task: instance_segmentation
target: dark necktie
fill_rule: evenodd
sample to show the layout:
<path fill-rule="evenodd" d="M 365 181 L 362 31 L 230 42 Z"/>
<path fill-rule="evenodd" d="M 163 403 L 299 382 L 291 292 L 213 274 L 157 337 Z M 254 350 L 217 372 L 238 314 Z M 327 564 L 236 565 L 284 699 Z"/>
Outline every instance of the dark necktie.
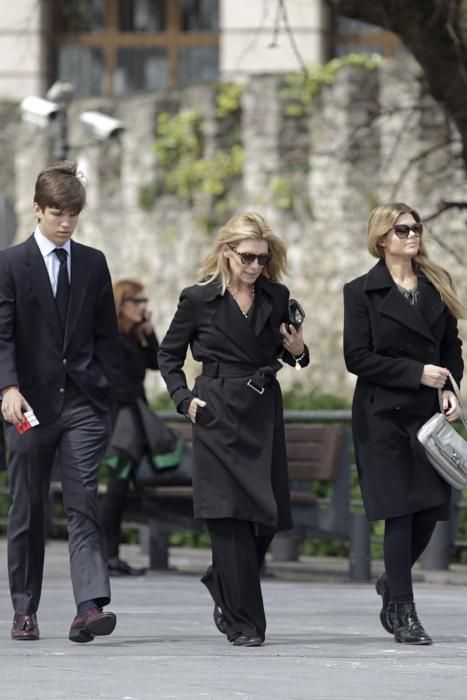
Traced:
<path fill-rule="evenodd" d="M 61 248 L 55 248 L 53 252 L 57 255 L 60 264 L 58 278 L 55 300 L 59 314 L 63 330 L 65 329 L 69 298 L 70 296 L 70 285 L 67 266 L 67 252 Z"/>

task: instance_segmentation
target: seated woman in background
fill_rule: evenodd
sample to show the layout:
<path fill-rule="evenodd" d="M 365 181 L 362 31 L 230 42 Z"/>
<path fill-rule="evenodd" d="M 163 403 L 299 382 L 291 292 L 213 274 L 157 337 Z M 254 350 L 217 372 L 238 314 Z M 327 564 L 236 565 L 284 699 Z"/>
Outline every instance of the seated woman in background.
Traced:
<path fill-rule="evenodd" d="M 101 504 L 100 516 L 107 537 L 109 574 L 115 576 L 144 574 L 145 569 L 134 568 L 119 558 L 122 516 L 127 499 L 130 482 L 135 465 L 135 460 L 131 455 L 140 454 L 146 441 L 137 402 L 143 401 L 147 405 L 144 383 L 146 369 L 158 370 L 157 354 L 159 346 L 151 321 L 151 313 L 147 308 L 148 300 L 140 283 L 130 280 L 122 280 L 115 283 L 113 287 L 119 328 L 120 375 L 116 390 L 116 407 L 113 424 L 114 428 L 105 462 L 108 468 L 108 487 Z"/>

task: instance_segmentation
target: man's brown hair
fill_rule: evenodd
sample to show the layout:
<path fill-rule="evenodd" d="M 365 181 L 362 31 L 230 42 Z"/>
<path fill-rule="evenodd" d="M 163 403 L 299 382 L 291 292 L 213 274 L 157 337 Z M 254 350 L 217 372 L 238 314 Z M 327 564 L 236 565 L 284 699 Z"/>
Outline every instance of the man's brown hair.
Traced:
<path fill-rule="evenodd" d="M 84 207 L 86 198 L 86 194 L 84 186 L 80 178 L 77 174 L 77 163 L 69 161 L 64 161 L 50 166 L 39 173 L 36 182 L 34 197 L 34 202 L 44 211 L 46 207 L 70 212 L 72 214 L 79 214 Z"/>

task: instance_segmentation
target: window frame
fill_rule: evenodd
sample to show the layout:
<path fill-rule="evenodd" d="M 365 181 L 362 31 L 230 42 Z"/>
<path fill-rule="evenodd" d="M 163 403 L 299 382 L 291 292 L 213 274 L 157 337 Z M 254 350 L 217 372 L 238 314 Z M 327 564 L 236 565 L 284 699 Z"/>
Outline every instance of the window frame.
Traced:
<path fill-rule="evenodd" d="M 347 46 L 362 46 L 362 52 L 367 52 L 369 47 L 374 47 L 374 51 L 387 58 L 394 57 L 401 48 L 401 43 L 397 35 L 376 25 L 371 29 L 369 24 L 368 29 L 352 32 L 340 32 L 338 26 L 338 19 L 339 15 L 336 11 L 332 11 L 330 18 L 330 28 L 328 44 L 328 54 L 330 59 L 340 55 L 339 49 L 345 48 Z M 382 47 L 382 51 L 378 50 Z"/>
<path fill-rule="evenodd" d="M 58 2 L 49 0 L 50 10 L 49 15 L 50 21 L 46 34 L 47 42 L 53 54 L 49 62 L 51 74 L 56 73 L 57 62 L 56 57 L 60 46 L 73 45 L 83 47 L 102 48 L 104 56 L 104 96 L 114 96 L 113 78 L 117 65 L 118 48 L 144 48 L 161 47 L 166 49 L 169 69 L 168 87 L 173 88 L 179 86 L 178 75 L 179 71 L 178 50 L 183 47 L 212 47 L 219 48 L 219 32 L 190 32 L 182 30 L 182 0 L 165 0 L 166 30 L 159 32 L 129 32 L 121 31 L 118 26 L 119 20 L 118 0 L 104 0 L 104 29 L 96 32 L 67 32 L 59 31 Z"/>

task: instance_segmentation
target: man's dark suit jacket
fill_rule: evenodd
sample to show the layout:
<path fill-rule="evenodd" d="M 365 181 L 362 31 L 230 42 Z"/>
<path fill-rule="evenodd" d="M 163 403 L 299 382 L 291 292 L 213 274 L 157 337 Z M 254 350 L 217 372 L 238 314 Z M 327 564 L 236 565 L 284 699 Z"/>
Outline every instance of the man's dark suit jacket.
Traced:
<path fill-rule="evenodd" d="M 24 242 L 0 252 L 0 390 L 6 386 L 17 385 L 21 393 L 31 405 L 40 423 L 47 424 L 54 421 L 62 411 L 67 374 L 98 410 L 105 411 L 111 409 L 112 387 L 118 377 L 118 331 L 110 276 L 104 255 L 100 251 L 71 241 L 71 290 L 66 328 L 63 332 L 44 260 L 33 236 Z"/>

